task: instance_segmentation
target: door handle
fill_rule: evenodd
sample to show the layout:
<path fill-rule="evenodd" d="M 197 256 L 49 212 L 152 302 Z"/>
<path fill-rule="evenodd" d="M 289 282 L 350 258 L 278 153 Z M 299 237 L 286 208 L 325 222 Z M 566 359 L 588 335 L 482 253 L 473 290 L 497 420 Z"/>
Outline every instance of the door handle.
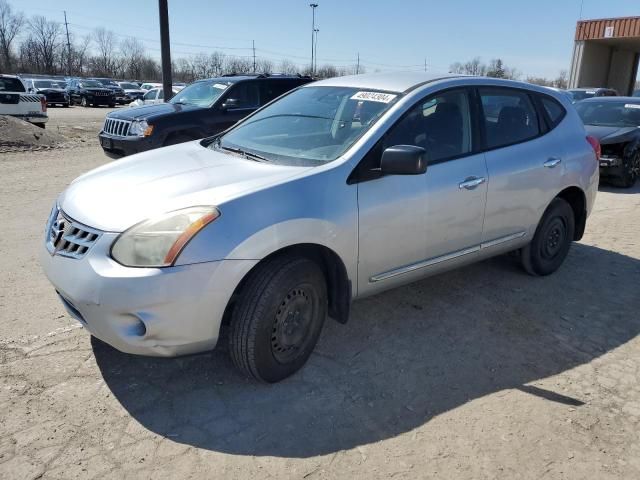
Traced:
<path fill-rule="evenodd" d="M 562 160 L 561 159 L 556 157 L 551 157 L 553 158 L 549 158 L 546 162 L 544 162 L 543 166 L 547 168 L 553 168 L 560 164 Z"/>
<path fill-rule="evenodd" d="M 463 189 L 472 190 L 474 189 L 485 182 L 487 180 L 483 177 L 467 177 L 463 182 L 459 183 L 459 189 Z"/>

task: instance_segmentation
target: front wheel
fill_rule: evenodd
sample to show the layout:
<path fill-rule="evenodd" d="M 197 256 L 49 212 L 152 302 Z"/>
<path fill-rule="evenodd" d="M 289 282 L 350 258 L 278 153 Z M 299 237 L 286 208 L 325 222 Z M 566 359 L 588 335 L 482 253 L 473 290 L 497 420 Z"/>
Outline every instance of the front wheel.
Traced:
<path fill-rule="evenodd" d="M 616 186 L 624 188 L 632 188 L 640 175 L 640 152 L 630 158 L 626 158 L 623 160 L 622 171 L 621 175 L 612 180 L 612 183 Z"/>
<path fill-rule="evenodd" d="M 84 107 L 88 107 L 89 105 L 89 104 L 86 97 L 83 96 L 81 99 L 81 106 Z"/>
<path fill-rule="evenodd" d="M 570 205 L 562 198 L 555 198 L 545 212 L 538 226 L 531 242 L 521 250 L 521 261 L 524 268 L 529 274 L 536 276 L 548 275 L 554 272 L 560 267 L 567 255 L 574 237 L 575 225 L 574 212 Z"/>
<path fill-rule="evenodd" d="M 313 261 L 297 257 L 278 257 L 261 264 L 250 274 L 232 314 L 229 338 L 231 359 L 240 370 L 258 380 L 271 383 L 279 381 L 293 374 L 305 364 L 317 342 L 327 313 L 327 289 L 324 275 L 320 267 Z"/>

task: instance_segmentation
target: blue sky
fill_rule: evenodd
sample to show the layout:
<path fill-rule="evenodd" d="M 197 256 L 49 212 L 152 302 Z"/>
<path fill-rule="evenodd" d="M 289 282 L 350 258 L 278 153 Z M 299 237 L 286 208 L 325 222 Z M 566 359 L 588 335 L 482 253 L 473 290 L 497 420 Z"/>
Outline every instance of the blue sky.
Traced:
<path fill-rule="evenodd" d="M 319 63 L 355 64 L 357 52 L 368 71 L 385 70 L 424 69 L 425 58 L 430 71 L 446 71 L 451 63 L 479 56 L 486 61 L 499 57 L 524 75 L 555 76 L 562 69 L 569 68 L 576 22 L 580 16 L 581 0 L 539 0 L 535 1 L 477 0 L 422 1 L 418 0 L 373 1 L 355 0 L 315 0 L 319 5 L 316 12 Z M 173 57 L 218 50 L 231 55 L 251 55 L 251 41 L 256 40 L 257 55 L 277 62 L 287 57 L 300 65 L 310 62 L 311 10 L 308 0 L 169 0 Z M 54 20 L 63 21 L 62 11 L 66 9 L 71 32 L 80 38 L 100 26 L 113 30 L 120 37 L 135 36 L 143 40 L 152 55 L 159 58 L 157 1 L 91 0 L 8 0 L 13 6 L 29 15 L 40 14 Z M 640 15 L 640 0 L 584 0 L 582 14 L 584 19 Z"/>

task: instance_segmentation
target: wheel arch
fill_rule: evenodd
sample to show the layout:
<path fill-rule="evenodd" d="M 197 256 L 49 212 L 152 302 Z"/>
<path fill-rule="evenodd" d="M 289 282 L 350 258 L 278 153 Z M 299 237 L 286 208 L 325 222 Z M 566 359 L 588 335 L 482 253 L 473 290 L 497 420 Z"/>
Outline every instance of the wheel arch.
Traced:
<path fill-rule="evenodd" d="M 283 256 L 296 256 L 310 259 L 320 266 L 324 274 L 327 285 L 329 316 L 340 323 L 344 323 L 348 321 L 352 297 L 352 287 L 345 264 L 337 253 L 324 245 L 312 243 L 299 243 L 284 247 L 273 252 L 262 259 L 248 271 L 236 287 L 230 301 L 225 310 L 224 317 L 224 323 L 228 323 L 236 301 L 242 295 L 242 290 L 250 277 L 255 271 L 260 266 L 276 257 Z"/>
<path fill-rule="evenodd" d="M 573 186 L 566 188 L 557 194 L 555 198 L 561 198 L 569 203 L 573 211 L 575 220 L 575 228 L 573 240 L 577 241 L 582 238 L 586 227 L 587 209 L 587 204 L 585 192 L 580 188 L 576 186 Z"/>

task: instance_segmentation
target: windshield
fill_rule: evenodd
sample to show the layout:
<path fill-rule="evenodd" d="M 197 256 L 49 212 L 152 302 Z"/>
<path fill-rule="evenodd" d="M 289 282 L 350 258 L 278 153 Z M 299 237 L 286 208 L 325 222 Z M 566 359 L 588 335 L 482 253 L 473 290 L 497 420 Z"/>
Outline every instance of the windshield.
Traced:
<path fill-rule="evenodd" d="M 580 103 L 574 105 L 584 124 L 596 126 L 627 127 L 633 127 L 640 126 L 640 102 L 634 102 L 591 101 Z"/>
<path fill-rule="evenodd" d="M 103 85 L 97 81 L 93 80 L 85 80 L 80 83 L 81 87 L 86 88 L 103 88 Z"/>
<path fill-rule="evenodd" d="M 64 88 L 64 85 L 60 83 L 52 81 L 46 80 L 38 80 L 33 82 L 36 88 Z"/>
<path fill-rule="evenodd" d="M 122 88 L 125 89 L 139 89 L 139 86 L 133 83 L 122 82 L 118 85 Z"/>
<path fill-rule="evenodd" d="M 294 91 L 252 116 L 212 144 L 213 148 L 237 150 L 262 157 L 268 161 L 280 164 L 295 165 L 318 165 L 334 160 L 344 153 L 400 96 L 396 93 L 362 91 L 356 88 L 342 87 L 306 87 Z"/>
<path fill-rule="evenodd" d="M 595 91 L 575 90 L 570 90 L 569 93 L 572 97 L 574 101 L 578 101 L 583 100 L 589 98 L 595 97 L 596 93 Z"/>
<path fill-rule="evenodd" d="M 222 94 L 231 84 L 231 82 L 219 80 L 221 81 L 211 80 L 213 81 L 200 81 L 192 84 L 180 90 L 178 94 L 171 99 L 169 103 L 176 104 L 190 104 L 202 107 L 210 107 Z"/>

